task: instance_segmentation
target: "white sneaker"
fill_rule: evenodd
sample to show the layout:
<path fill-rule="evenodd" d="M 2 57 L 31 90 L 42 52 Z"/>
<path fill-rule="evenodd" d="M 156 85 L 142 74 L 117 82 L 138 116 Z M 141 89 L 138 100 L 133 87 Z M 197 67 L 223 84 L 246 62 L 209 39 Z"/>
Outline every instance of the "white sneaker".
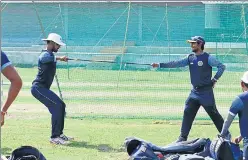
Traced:
<path fill-rule="evenodd" d="M 64 145 L 68 144 L 68 142 L 59 137 L 55 137 L 57 138 L 52 138 L 50 139 L 50 143 L 58 145 Z"/>
<path fill-rule="evenodd" d="M 65 141 L 71 141 L 75 139 L 73 137 L 69 137 L 63 134 L 61 134 L 60 137 L 62 139 Z"/>

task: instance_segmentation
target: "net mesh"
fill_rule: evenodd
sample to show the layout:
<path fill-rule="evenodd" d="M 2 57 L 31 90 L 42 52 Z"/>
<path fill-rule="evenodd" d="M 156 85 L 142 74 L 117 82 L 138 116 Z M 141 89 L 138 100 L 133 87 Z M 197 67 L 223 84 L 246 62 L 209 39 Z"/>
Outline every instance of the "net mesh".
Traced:
<path fill-rule="evenodd" d="M 59 87 L 63 99 L 67 105 L 68 115 L 75 118 L 83 116 L 102 117 L 142 118 L 181 119 L 185 101 L 189 94 L 191 87 L 188 68 L 166 69 L 153 69 L 148 65 L 139 65 L 155 62 L 167 62 L 182 58 L 191 52 L 190 46 L 184 41 L 195 35 L 202 35 L 207 42 L 204 50 L 215 56 L 228 67 L 214 90 L 217 106 L 222 115 L 226 114 L 234 97 L 240 93 L 240 77 L 247 68 L 247 18 L 248 4 L 213 4 L 191 3 L 124 3 L 107 2 L 89 3 L 55 3 L 1 3 L 2 13 L 2 48 L 19 71 L 24 83 L 23 91 L 15 103 L 20 104 L 35 104 L 39 103 L 30 93 L 31 84 L 37 73 L 37 65 L 38 57 L 45 44 L 41 40 L 47 33 L 55 32 L 62 36 L 67 46 L 60 49 L 58 55 L 65 55 L 69 57 L 88 61 L 70 61 L 66 63 L 58 62 L 57 77 L 58 83 L 54 82 L 52 88 L 59 95 Z M 205 111 L 200 109 L 197 119 L 209 119 Z"/>

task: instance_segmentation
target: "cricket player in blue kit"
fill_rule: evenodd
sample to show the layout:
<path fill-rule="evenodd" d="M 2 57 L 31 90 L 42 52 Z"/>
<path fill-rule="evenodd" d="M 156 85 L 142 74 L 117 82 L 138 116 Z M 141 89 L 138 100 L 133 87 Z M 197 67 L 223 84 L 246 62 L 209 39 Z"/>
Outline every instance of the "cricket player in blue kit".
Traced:
<path fill-rule="evenodd" d="M 9 60 L 6 54 L 2 51 L 1 52 L 1 72 L 10 82 L 11 83 L 10 86 L 8 93 L 8 95 L 5 102 L 2 107 L 1 112 L 1 126 L 5 125 L 4 124 L 4 118 L 7 112 L 7 111 L 16 98 L 19 93 L 20 90 L 22 86 L 22 81 L 18 73 L 15 69 L 11 62 Z"/>
<path fill-rule="evenodd" d="M 152 65 L 153 67 L 168 68 L 173 68 L 189 66 L 190 73 L 191 83 L 193 87 L 190 94 L 185 103 L 183 119 L 181 130 L 181 134 L 176 142 L 186 141 L 192 126 L 192 124 L 199 109 L 201 105 L 206 111 L 214 123 L 219 132 L 221 132 L 224 121 L 222 117 L 219 113 L 216 107 L 214 95 L 213 90 L 214 86 L 219 78 L 221 77 L 226 67 L 214 57 L 207 53 L 203 51 L 204 49 L 205 41 L 202 37 L 198 36 L 193 36 L 190 40 L 186 41 L 191 44 L 192 52 L 195 52 L 189 55 L 185 58 L 178 61 L 174 61 L 166 63 L 153 63 Z M 212 79 L 212 67 L 218 67 L 218 71 Z"/>
<path fill-rule="evenodd" d="M 247 73 L 246 71 L 241 79 L 241 86 L 243 93 L 237 96 L 233 101 L 231 106 L 229 110 L 229 113 L 225 121 L 222 129 L 221 134 L 222 137 L 226 137 L 228 133 L 228 130 L 233 120 L 238 113 L 239 119 L 239 124 L 241 136 L 235 138 L 235 143 L 239 143 L 243 138 L 243 160 L 248 160 L 248 70 Z"/>
<path fill-rule="evenodd" d="M 64 46 L 65 45 L 62 41 L 62 40 L 61 36 L 55 33 L 50 33 L 47 39 L 42 39 L 42 40 L 47 42 L 47 49 L 43 51 L 39 57 L 38 64 L 38 73 L 35 80 L 33 81 L 31 89 L 31 92 L 33 96 L 47 107 L 49 111 L 52 115 L 52 133 L 50 141 L 51 143 L 56 144 L 64 145 L 68 143 L 68 141 L 72 140 L 73 138 L 65 136 L 63 133 L 64 125 L 65 113 L 65 109 L 66 105 L 54 92 L 50 90 L 56 71 L 56 64 L 57 60 L 64 61 L 68 61 L 68 58 L 64 56 L 62 57 L 57 57 L 53 54 L 55 53 L 59 50 L 60 46 Z"/>

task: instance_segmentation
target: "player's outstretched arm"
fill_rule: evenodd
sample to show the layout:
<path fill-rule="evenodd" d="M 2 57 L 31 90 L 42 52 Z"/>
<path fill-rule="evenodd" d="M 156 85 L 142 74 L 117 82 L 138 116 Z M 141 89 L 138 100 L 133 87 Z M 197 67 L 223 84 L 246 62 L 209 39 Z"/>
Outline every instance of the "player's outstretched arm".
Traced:
<path fill-rule="evenodd" d="M 189 61 L 188 62 L 188 57 L 186 57 L 182 59 L 177 61 L 173 61 L 165 63 L 152 63 L 151 66 L 155 68 L 157 67 L 160 68 L 173 68 L 184 67 L 188 65 Z"/>
<path fill-rule="evenodd" d="M 60 57 L 56 57 L 56 60 L 64 61 L 67 62 L 68 61 L 68 57 L 64 56 Z"/>

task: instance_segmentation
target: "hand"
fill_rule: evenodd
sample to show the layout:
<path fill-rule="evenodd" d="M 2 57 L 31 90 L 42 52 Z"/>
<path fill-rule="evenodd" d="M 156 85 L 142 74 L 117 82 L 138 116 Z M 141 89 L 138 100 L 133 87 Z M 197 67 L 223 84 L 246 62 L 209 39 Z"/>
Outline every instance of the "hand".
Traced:
<path fill-rule="evenodd" d="M 59 61 L 63 61 L 67 62 L 68 61 L 68 57 L 64 56 L 63 56 L 59 58 L 61 60 Z"/>
<path fill-rule="evenodd" d="M 154 68 L 156 68 L 160 65 L 157 63 L 152 63 L 151 66 Z"/>
<path fill-rule="evenodd" d="M 217 82 L 217 80 L 216 79 L 212 79 L 212 87 L 214 88 Z"/>
<path fill-rule="evenodd" d="M 243 138 L 241 137 L 243 136 L 239 136 L 234 139 L 234 143 L 239 144 Z"/>
<path fill-rule="evenodd" d="M 6 112 L 1 111 L 1 126 L 5 125 L 4 124 L 4 119 Z"/>

